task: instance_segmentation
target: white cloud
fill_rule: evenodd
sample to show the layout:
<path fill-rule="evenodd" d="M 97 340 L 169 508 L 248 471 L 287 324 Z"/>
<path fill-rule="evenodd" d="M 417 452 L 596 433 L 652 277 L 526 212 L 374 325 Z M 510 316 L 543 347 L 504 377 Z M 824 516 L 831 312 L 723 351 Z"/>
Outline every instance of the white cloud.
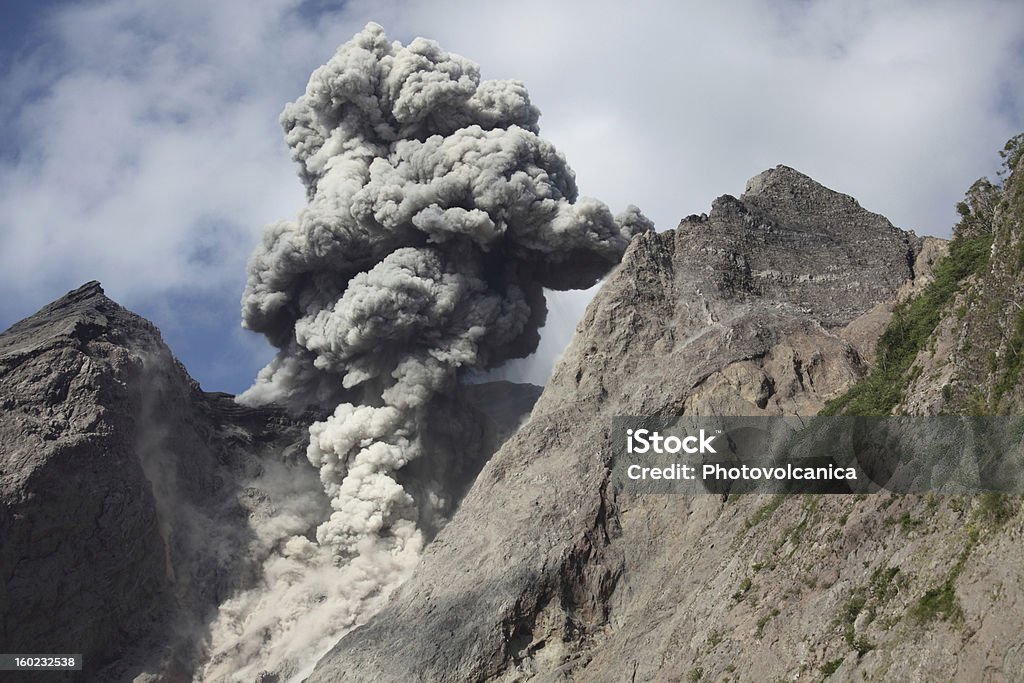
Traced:
<path fill-rule="evenodd" d="M 717 194 L 741 192 L 747 178 L 777 163 L 790 164 L 918 233 L 948 234 L 955 202 L 974 178 L 994 171 L 1001 142 L 1024 127 L 1017 93 L 1024 92 L 1024 4 L 1013 2 L 699 2 L 352 2 L 315 16 L 297 0 L 150 3 L 102 0 L 52 10 L 39 53 L 19 57 L 4 79 L 3 130 L 19 153 L 0 160 L 0 287 L 10 295 L 0 312 L 4 324 L 86 279 L 100 278 L 114 297 L 137 308 L 184 291 L 204 293 L 217 311 L 235 311 L 247 257 L 265 223 L 295 214 L 303 197 L 275 119 L 283 104 L 301 93 L 309 73 L 369 19 L 378 20 L 396 40 L 425 35 L 481 64 L 484 76 L 521 78 L 543 113 L 541 128 L 575 167 L 582 193 L 600 198 L 616 210 L 635 202 L 664 229 L 686 214 L 705 211 Z M 550 318 L 563 331 L 574 326 L 579 304 Z M 208 340 L 211 346 L 236 344 L 233 319 L 225 319 L 223 336 Z"/>
<path fill-rule="evenodd" d="M 953 217 L 952 202 L 976 176 L 991 169 L 995 149 L 1021 125 L 1020 113 L 994 110 L 1001 89 L 1019 89 L 1024 83 L 1020 45 L 1024 32 L 1024 7 L 1018 3 L 820 2 L 796 3 L 660 3 L 571 5 L 580 10 L 563 25 L 546 17 L 544 2 L 482 7 L 464 24 L 447 24 L 442 13 L 406 16 L 408 24 L 425 25 L 446 44 L 470 54 L 483 65 L 485 74 L 524 78 L 543 112 L 542 131 L 562 148 L 579 172 L 582 188 L 613 204 L 634 200 L 663 227 L 672 227 L 682 215 L 705 210 L 715 195 L 740 192 L 747 178 L 776 163 L 790 163 L 891 217 L 896 223 L 925 232 L 943 232 Z M 621 148 L 616 129 L 637 142 L 625 155 L 609 160 L 605 150 Z M 612 122 L 609 133 L 585 134 L 595 121 Z"/>

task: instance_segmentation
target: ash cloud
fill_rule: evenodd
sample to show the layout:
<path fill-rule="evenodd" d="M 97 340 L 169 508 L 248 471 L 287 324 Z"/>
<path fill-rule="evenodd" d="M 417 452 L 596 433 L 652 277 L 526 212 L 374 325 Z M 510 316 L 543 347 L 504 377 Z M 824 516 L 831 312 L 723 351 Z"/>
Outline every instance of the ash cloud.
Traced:
<path fill-rule="evenodd" d="M 212 639 L 222 667 L 232 652 L 252 654 L 244 639 L 270 641 L 303 638 L 294 626 L 303 621 L 319 623 L 317 648 L 368 617 L 410 572 L 423 547 L 452 509 L 455 486 L 480 439 L 459 386 L 463 372 L 491 368 L 534 351 L 546 314 L 543 289 L 588 288 L 618 262 L 633 234 L 653 227 L 635 206 L 616 216 L 601 201 L 579 197 L 573 174 L 562 155 L 538 134 L 538 113 L 521 82 L 481 80 L 477 65 L 419 37 L 406 46 L 388 40 L 381 26 L 369 24 L 312 75 L 304 95 L 284 109 L 281 120 L 309 200 L 296 219 L 269 226 L 251 259 L 242 304 L 243 326 L 265 335 L 280 351 L 240 400 L 253 403 L 275 401 L 336 406 L 332 416 L 311 426 L 307 457 L 317 468 L 334 511 L 311 539 L 296 537 L 267 568 L 267 582 L 287 581 L 292 608 L 253 594 L 236 599 L 222 626 L 235 637 Z M 294 617 L 311 605 L 318 616 Z"/>

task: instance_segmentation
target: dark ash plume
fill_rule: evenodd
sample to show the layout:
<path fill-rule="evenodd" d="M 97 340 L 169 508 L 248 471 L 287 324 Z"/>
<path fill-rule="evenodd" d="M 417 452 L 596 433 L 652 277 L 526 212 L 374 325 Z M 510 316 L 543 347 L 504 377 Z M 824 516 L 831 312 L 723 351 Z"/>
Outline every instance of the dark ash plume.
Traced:
<path fill-rule="evenodd" d="M 388 41 L 381 26 L 369 24 L 311 76 L 305 95 L 286 107 L 281 120 L 309 199 L 296 220 L 269 226 L 251 260 L 242 306 L 243 326 L 266 335 L 281 351 L 242 399 L 251 402 L 282 400 L 337 405 L 332 417 L 312 426 L 308 457 L 319 469 L 335 512 L 318 528 L 316 544 L 293 543 L 290 558 L 329 557 L 331 566 L 380 564 L 373 592 L 363 590 L 332 625 L 335 637 L 370 608 L 366 595 L 385 595 L 407 575 L 424 545 L 424 528 L 434 526 L 450 505 L 442 491 L 409 480 L 401 472 L 457 466 L 458 453 L 438 453 L 437 443 L 459 444 L 457 433 L 438 440 L 436 424 L 454 404 L 463 371 L 488 368 L 534 351 L 546 313 L 543 289 L 588 288 L 617 263 L 634 233 L 653 227 L 635 206 L 615 217 L 603 202 L 579 197 L 573 174 L 561 153 L 538 135 L 538 113 L 521 82 L 481 81 L 477 65 L 419 37 L 406 46 Z"/>

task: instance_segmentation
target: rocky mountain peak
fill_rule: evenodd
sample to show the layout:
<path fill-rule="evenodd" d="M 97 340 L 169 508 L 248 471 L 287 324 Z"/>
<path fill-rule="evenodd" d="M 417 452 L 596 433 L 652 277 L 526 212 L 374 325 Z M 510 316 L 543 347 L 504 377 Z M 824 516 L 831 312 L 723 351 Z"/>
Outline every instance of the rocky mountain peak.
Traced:
<path fill-rule="evenodd" d="M 93 281 L 67 293 L 0 334 L 0 540 L 0 641 L 14 652 L 81 652 L 86 666 L 80 674 L 57 675 L 53 680 L 126 681 L 183 681 L 202 676 L 201 664 L 217 654 L 209 649 L 223 602 L 257 585 L 263 563 L 285 539 L 310 533 L 331 512 L 316 471 L 305 457 L 309 424 L 325 416 L 320 408 L 298 415 L 277 406 L 246 407 L 227 394 L 203 391 L 171 353 L 153 324 L 107 297 L 100 283 Z M 468 403 L 480 412 L 480 437 L 488 455 L 515 430 L 538 396 L 540 387 L 498 382 L 465 387 Z"/>
<path fill-rule="evenodd" d="M 974 391 L 982 374 L 961 356 L 970 342 L 990 362 L 989 373 L 1008 386 L 1003 401 L 1020 395 L 1024 320 L 1020 310 L 1024 189 L 1012 178 L 994 217 L 991 263 L 951 276 L 940 240 L 919 238 L 786 166 L 753 177 L 742 197 L 720 196 L 708 214 L 688 217 L 676 231 L 638 235 L 593 301 L 529 419 L 486 465 L 465 500 L 390 604 L 321 659 L 310 681 L 716 680 L 982 680 L 989 672 L 998 680 L 1022 669 L 1017 598 L 1022 589 L 1019 501 L 1013 496 L 858 496 L 638 495 L 617 490 L 609 478 L 613 418 L 624 415 L 812 415 L 866 375 L 865 351 L 877 345 L 899 299 L 915 289 L 926 304 L 955 277 L 972 289 L 935 314 L 947 316 L 949 339 L 923 345 L 921 355 L 936 357 L 911 377 L 949 391 L 947 365 Z M 952 262 L 989 254 L 989 243 L 980 236 L 947 245 Z"/>
<path fill-rule="evenodd" d="M 0 335 L 0 358 L 25 350 L 24 345 L 35 347 L 74 340 L 80 344 L 101 339 L 108 342 L 124 346 L 140 345 L 149 346 L 162 344 L 159 331 L 150 322 L 127 310 L 106 296 L 99 281 L 91 281 L 55 300 L 31 316 L 17 323 Z"/>
<path fill-rule="evenodd" d="M 970 537 L 967 505 L 873 496 L 636 496 L 616 490 L 609 480 L 612 418 L 618 415 L 812 415 L 863 377 L 898 297 L 927 281 L 939 248 L 789 167 L 779 166 L 751 178 L 743 195 L 716 198 L 708 214 L 687 217 L 675 231 L 640 233 L 597 294 L 535 407 L 533 388 L 497 383 L 466 388 L 469 403 L 490 414 L 486 453 L 497 447 L 408 580 L 368 623 L 348 633 L 321 659 L 308 681 L 717 680 L 742 671 L 741 680 L 872 677 L 974 680 L 990 660 L 1020 671 L 1017 613 L 971 595 L 992 584 L 1020 592 L 1020 572 L 995 559 L 1010 555 L 1019 533 Z M 301 456 L 312 415 L 299 420 L 273 408 L 244 409 L 225 395 L 203 393 L 164 346 L 155 327 L 107 298 L 98 282 L 90 281 L 0 335 L 0 535 L 9 551 L 0 558 L 0 639 L 16 650 L 60 651 L 71 640 L 86 654 L 88 680 L 190 680 L 201 677 L 217 606 L 260 582 L 258 568 L 286 534 L 307 534 L 330 510 L 314 471 Z M 1004 206 L 995 225 L 995 269 L 980 280 L 979 300 L 1003 301 L 1004 313 L 990 307 L 964 318 L 972 326 L 982 314 L 1007 327 L 1018 324 L 1020 203 Z M 952 662 L 935 655 L 963 647 L 961 627 L 974 629 L 968 655 Z M 268 664 L 257 680 L 288 680 L 297 669 Z M 937 617 L 924 611 L 936 594 L 951 596 Z M 950 312 L 948 329 L 965 330 L 964 320 Z M 1024 363 L 994 369 L 1004 378 Z M 921 632 L 939 645 L 920 647 Z M 926 367 L 921 382 L 939 376 Z"/>
<path fill-rule="evenodd" d="M 765 207 L 774 207 L 776 211 L 787 207 L 814 208 L 816 213 L 824 209 L 861 209 L 857 200 L 850 196 L 830 189 L 804 174 L 788 166 L 779 165 L 761 172 L 748 180 L 741 200 L 749 204 Z"/>
<path fill-rule="evenodd" d="M 752 200 L 758 196 L 780 196 L 787 192 L 796 192 L 805 187 L 815 192 L 826 191 L 832 192 L 809 176 L 791 167 L 780 164 L 773 168 L 767 169 L 749 179 L 743 195 L 744 199 Z"/>
<path fill-rule="evenodd" d="M 4 333 L 5 337 L 17 331 L 58 320 L 67 322 L 77 319 L 101 319 L 104 314 L 121 315 L 131 315 L 127 311 L 107 297 L 99 281 L 90 281 L 53 301 L 31 316 L 21 321 Z"/>
<path fill-rule="evenodd" d="M 813 414 L 864 371 L 860 349 L 873 344 L 886 321 L 863 318 L 913 278 L 917 238 L 791 169 L 781 167 L 757 176 L 753 193 L 717 198 L 708 214 L 688 217 L 674 231 L 639 234 L 592 302 L 526 424 L 486 464 L 457 513 L 427 551 L 416 572 L 390 605 L 362 628 L 347 635 L 320 663 L 310 681 L 474 680 L 563 679 L 592 680 L 657 680 L 656 665 L 647 666 L 626 652 L 636 647 L 639 630 L 661 631 L 653 642 L 681 642 L 658 626 L 660 613 L 681 621 L 693 606 L 678 611 L 663 576 L 647 585 L 641 577 L 653 566 L 690 563 L 676 578 L 684 586 L 700 577 L 719 577 L 730 556 L 728 541 L 704 546 L 695 527 L 675 525 L 682 519 L 713 520 L 722 502 L 713 498 L 660 497 L 631 501 L 618 500 L 607 482 L 612 418 L 617 415 L 758 415 Z M 686 680 L 685 670 L 661 670 L 665 680 Z M 668 532 L 655 542 L 649 524 Z M 714 556 L 716 565 L 695 559 Z"/>
<path fill-rule="evenodd" d="M 100 282 L 96 280 L 92 280 L 85 283 L 76 289 L 70 291 L 43 309 L 60 308 L 76 302 L 87 301 L 101 297 L 108 300 Z"/>
<path fill-rule="evenodd" d="M 922 243 L 912 232 L 900 230 L 884 217 L 863 208 L 853 198 L 830 189 L 791 168 L 780 165 L 752 177 L 740 198 L 725 194 L 714 201 L 709 214 L 689 217 L 681 222 L 675 236 L 676 265 L 688 271 L 703 296 L 732 302 L 772 301 L 772 306 L 802 315 L 811 315 L 826 325 L 845 325 L 873 306 L 890 299 L 895 290 L 915 277 L 914 262 Z"/>
<path fill-rule="evenodd" d="M 163 671 L 170 680 L 189 680 L 209 614 L 255 562 L 252 522 L 289 508 L 284 494 L 275 496 L 263 483 L 270 471 L 318 491 L 315 472 L 301 456 L 309 419 L 294 419 L 278 409 L 244 409 L 226 395 L 203 392 L 163 343 L 157 327 L 108 298 L 95 280 L 63 296 L 0 334 L 0 534 L 4 547 L 0 564 L 0 640 L 14 652 L 81 652 L 87 680 L 130 680 L 143 671 Z"/>

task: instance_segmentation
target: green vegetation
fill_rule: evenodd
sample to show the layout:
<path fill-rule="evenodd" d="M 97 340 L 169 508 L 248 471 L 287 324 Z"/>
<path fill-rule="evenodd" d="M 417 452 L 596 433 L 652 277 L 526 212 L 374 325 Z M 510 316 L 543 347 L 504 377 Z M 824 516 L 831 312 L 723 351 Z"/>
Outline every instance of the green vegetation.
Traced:
<path fill-rule="evenodd" d="M 1008 140 L 1003 149 L 998 153 L 1003 161 L 999 175 L 1004 176 L 1010 174 L 1015 169 L 1024 153 L 1024 133 L 1021 133 Z"/>
<path fill-rule="evenodd" d="M 822 670 L 823 677 L 827 678 L 836 672 L 843 662 L 845 658 L 841 657 L 836 659 L 831 660 L 823 665 Z"/>
<path fill-rule="evenodd" d="M 687 679 L 688 683 L 696 683 L 704 678 L 704 671 L 703 667 L 699 666 L 695 666 L 688 672 Z"/>
<path fill-rule="evenodd" d="M 848 646 L 861 656 L 874 649 L 875 645 L 863 634 L 857 635 L 855 625 L 858 619 L 863 613 L 866 617 L 864 623 L 869 624 L 875 621 L 877 611 L 892 599 L 898 592 L 900 582 L 898 578 L 900 571 L 898 567 L 879 567 L 873 573 L 867 586 L 854 589 L 846 601 L 841 605 L 834 620 L 834 624 L 842 627 L 843 637 Z"/>
<path fill-rule="evenodd" d="M 775 542 L 775 554 L 789 541 L 792 546 L 787 556 L 792 556 L 797 550 L 807 529 L 817 522 L 819 517 L 819 498 L 815 495 L 811 494 L 802 496 L 803 502 L 802 506 L 804 513 L 798 522 L 786 528 Z"/>
<path fill-rule="evenodd" d="M 856 651 L 859 657 L 875 649 L 875 645 L 870 640 L 863 636 L 856 636 L 851 643 L 851 647 Z"/>
<path fill-rule="evenodd" d="M 859 657 L 875 648 L 874 645 L 863 635 L 857 636 L 855 630 L 855 622 L 867 603 L 867 599 L 863 589 L 856 589 L 841 607 L 835 622 L 843 627 L 844 639 L 849 647 L 857 652 Z"/>
<path fill-rule="evenodd" d="M 996 383 L 993 389 L 994 402 L 998 402 L 998 400 L 1015 386 L 1019 378 L 1024 362 L 1024 311 L 1020 311 L 1016 314 L 1010 337 L 1007 341 L 1008 352 L 1002 374 Z M 1024 240 L 1020 241 L 1024 245 Z"/>
<path fill-rule="evenodd" d="M 898 525 L 903 532 L 907 533 L 915 529 L 923 524 L 923 520 L 912 516 L 909 512 L 904 512 L 900 517 L 889 517 L 884 520 L 885 525 Z"/>
<path fill-rule="evenodd" d="M 738 602 L 742 601 L 751 590 L 753 587 L 753 583 L 751 577 L 745 577 L 741 582 L 737 591 L 731 596 L 733 601 Z"/>
<path fill-rule="evenodd" d="M 954 580 L 951 576 L 941 585 L 935 588 L 929 589 L 913 608 L 911 614 L 916 620 L 922 623 L 939 619 L 946 621 L 959 621 L 962 617 L 962 610 L 955 592 Z"/>
<path fill-rule="evenodd" d="M 857 617 L 863 609 L 866 603 L 866 599 L 863 590 L 857 589 L 840 609 L 838 619 L 841 623 L 852 626 Z"/>
<path fill-rule="evenodd" d="M 996 207 L 1001 199 L 1002 189 L 999 184 L 994 184 L 986 178 L 981 178 L 973 183 L 965 195 L 965 200 L 958 203 L 956 209 L 961 218 L 953 231 L 954 237 L 974 237 L 992 232 L 992 225 Z"/>
<path fill-rule="evenodd" d="M 757 620 L 755 636 L 758 640 L 762 637 L 764 628 L 767 623 L 771 618 L 769 614 L 765 614 Z"/>
<path fill-rule="evenodd" d="M 758 619 L 756 626 L 756 638 L 760 639 L 763 634 L 764 628 L 770 620 L 779 614 L 779 610 L 774 608 L 771 611 L 763 615 Z"/>
<path fill-rule="evenodd" d="M 1007 208 L 1012 207 L 1013 213 L 1012 218 L 1019 226 L 1024 220 L 1024 177 L 1017 177 L 1024 174 L 1019 174 L 1011 179 L 1012 183 L 1008 183 L 1003 201 L 1007 203 Z M 1020 275 L 1024 268 L 1024 238 L 1017 241 L 1015 258 L 1012 262 L 1012 270 L 1014 275 Z"/>
<path fill-rule="evenodd" d="M 759 524 L 772 516 L 785 500 L 785 495 L 781 494 L 776 494 L 768 502 L 763 505 L 744 521 L 744 532 Z"/>
<path fill-rule="evenodd" d="M 890 323 L 877 344 L 876 366 L 846 393 L 828 403 L 821 414 L 826 415 L 887 415 L 902 400 L 909 380 L 908 372 L 919 351 L 923 349 L 939 322 L 943 311 L 953 299 L 963 279 L 981 271 L 987 263 L 992 243 L 991 234 L 977 237 L 954 239 L 950 244 L 949 254 L 938 262 L 934 268 L 935 278 L 919 295 L 897 306 Z"/>
<path fill-rule="evenodd" d="M 1001 245 L 1011 238 L 1003 232 L 1010 223 L 1001 220 L 1002 227 L 995 225 L 998 212 L 1012 211 L 1017 221 L 1024 220 L 1024 173 L 1013 174 L 1024 157 L 1024 132 L 1010 139 L 999 154 L 1003 160 L 998 182 L 994 183 L 983 177 L 972 184 L 956 207 L 961 219 L 954 228 L 949 254 L 934 266 L 935 280 L 917 296 L 897 306 L 890 324 L 877 344 L 877 365 L 847 392 L 827 404 L 822 415 L 888 415 L 903 399 L 907 387 L 919 369 L 912 367 L 917 354 L 926 348 L 944 312 L 954 300 L 966 277 L 981 273 L 988 263 L 995 232 L 1000 231 Z M 991 404 L 982 396 L 970 395 L 966 409 L 969 414 L 991 413 L 1002 397 L 1016 386 L 1024 369 L 1024 310 L 1020 310 L 1003 334 L 1007 350 L 1001 357 L 990 354 L 988 370 L 995 375 Z M 966 301 L 953 312 L 962 320 L 977 303 L 978 291 L 966 291 Z M 1018 276 L 1024 269 L 1024 239 L 1016 239 L 1016 260 L 1009 263 Z M 979 319 L 993 319 L 1000 311 L 993 309 L 981 314 Z M 948 402 L 953 398 L 953 387 L 943 387 L 943 395 Z M 1000 298 L 990 296 L 989 307 L 999 307 Z M 965 340 L 961 353 L 967 354 L 970 340 Z"/>
<path fill-rule="evenodd" d="M 979 534 L 976 528 L 970 527 L 968 541 L 946 579 L 943 583 L 926 591 L 910 611 L 910 617 L 919 623 L 925 623 L 939 619 L 946 621 L 960 621 L 964 615 L 955 591 L 955 583 L 961 574 L 968 558 L 978 541 Z"/>
<path fill-rule="evenodd" d="M 972 184 L 956 207 L 961 219 L 954 228 L 949 255 L 934 266 L 935 280 L 917 296 L 897 306 L 890 324 L 877 344 L 877 364 L 847 392 L 827 404 L 822 415 L 889 415 L 902 401 L 908 386 L 922 370 L 914 364 L 915 357 L 935 341 L 933 334 L 944 313 L 953 302 L 967 277 L 981 273 L 988 263 L 994 238 L 997 232 L 1001 246 L 1016 251 L 1000 256 L 999 273 L 1008 265 L 1012 275 L 1019 276 L 1024 270 L 1024 239 L 1006 232 L 1024 220 L 1024 173 L 1014 173 L 1024 157 L 1024 132 L 1010 139 L 1000 153 L 1003 163 L 996 184 L 983 177 Z M 986 344 L 999 345 L 1006 350 L 998 355 L 993 348 L 975 352 L 979 360 L 987 360 L 991 383 L 967 396 L 961 410 L 968 414 L 990 414 L 1000 409 L 1001 400 L 1017 386 L 1024 371 L 1024 309 L 1019 309 L 999 332 L 1002 340 L 990 339 Z M 952 312 L 960 320 L 979 305 L 979 294 L 987 299 L 984 310 L 976 311 L 972 321 L 1005 321 L 1001 308 L 1011 293 L 970 288 L 965 293 L 965 300 Z M 947 404 L 956 398 L 953 385 L 941 389 Z M 972 344 L 969 337 L 958 351 L 965 357 L 970 355 Z M 1007 219 L 997 221 L 997 214 Z"/>
<path fill-rule="evenodd" d="M 997 374 L 992 392 L 992 405 L 997 405 L 1003 397 L 1016 386 L 1024 369 L 1024 311 L 1019 307 L 1007 329 L 1002 332 L 1006 347 L 1006 353 L 994 358 L 992 372 Z M 1018 225 L 1024 223 L 1024 173 L 1018 173 L 1007 179 L 1003 210 L 1013 211 L 1013 218 L 1004 222 L 1004 226 L 1014 223 Z M 1005 173 L 1009 173 L 1019 164 L 1024 148 L 1024 134 L 1020 134 L 1009 141 L 1001 154 L 1003 156 Z M 1024 268 L 1024 237 L 1018 236 L 1016 247 L 1016 257 L 1010 264 L 1013 274 L 1019 278 Z M 1005 234 L 1005 226 L 1001 239 L 1005 244 L 1012 236 Z"/>
<path fill-rule="evenodd" d="M 1018 511 L 1011 496 L 999 493 L 986 493 L 979 497 L 968 523 L 968 539 L 945 581 L 941 584 L 926 591 L 911 610 L 910 616 L 920 623 L 925 623 L 936 619 L 957 622 L 963 619 L 963 612 L 956 594 L 955 585 L 965 566 L 967 560 L 980 541 L 982 532 L 997 530 L 1016 515 Z"/>
<path fill-rule="evenodd" d="M 979 504 L 975 514 L 975 519 L 991 528 L 998 528 L 1015 516 L 1017 512 L 1014 499 L 1006 494 L 990 492 L 982 495 L 979 500 Z"/>
<path fill-rule="evenodd" d="M 983 416 L 990 415 L 991 411 L 984 395 L 981 391 L 976 390 L 967 397 L 965 407 L 963 412 L 970 416 Z"/>
<path fill-rule="evenodd" d="M 870 590 L 873 597 L 879 605 L 883 605 L 893 598 L 898 593 L 898 586 L 896 582 L 896 578 L 900 571 L 898 567 L 891 567 L 887 568 L 879 567 L 873 574 L 870 583 Z"/>

